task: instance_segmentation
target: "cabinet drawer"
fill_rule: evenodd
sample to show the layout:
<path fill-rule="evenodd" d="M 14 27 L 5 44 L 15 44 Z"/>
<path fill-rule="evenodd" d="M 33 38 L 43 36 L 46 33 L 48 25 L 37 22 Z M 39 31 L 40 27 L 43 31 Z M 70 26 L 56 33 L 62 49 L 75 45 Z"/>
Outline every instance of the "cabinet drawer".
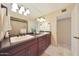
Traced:
<path fill-rule="evenodd" d="M 14 56 L 25 56 L 26 55 L 25 52 L 26 52 L 25 49 L 22 49 L 22 50 L 14 54 Z"/>
<path fill-rule="evenodd" d="M 29 49 L 30 53 L 30 56 L 36 56 L 37 54 L 37 43 L 33 44 L 32 47 L 31 45 Z"/>

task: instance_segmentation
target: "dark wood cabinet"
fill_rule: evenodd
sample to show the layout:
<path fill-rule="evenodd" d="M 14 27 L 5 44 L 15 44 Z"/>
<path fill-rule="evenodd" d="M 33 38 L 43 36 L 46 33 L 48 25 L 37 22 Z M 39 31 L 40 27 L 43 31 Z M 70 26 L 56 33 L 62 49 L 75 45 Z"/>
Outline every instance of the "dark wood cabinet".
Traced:
<path fill-rule="evenodd" d="M 50 35 L 44 35 L 46 36 L 39 37 L 38 40 L 38 50 L 39 48 L 38 53 L 40 55 L 41 55 L 51 43 L 51 39 Z"/>
<path fill-rule="evenodd" d="M 37 51 L 38 49 L 37 48 L 38 44 L 37 43 L 37 39 L 32 39 L 31 41 L 26 44 L 26 55 L 29 56 L 36 56 L 37 55 Z M 28 44 L 28 45 L 27 46 L 27 44 Z"/>
<path fill-rule="evenodd" d="M 37 56 L 42 54 L 45 50 L 51 43 L 51 35 L 49 34 L 48 34 L 35 38 L 31 39 L 27 41 L 19 43 L 15 45 L 2 50 L 0 50 L 0 56 L 1 54 L 2 52 L 4 57 L 6 55 L 10 56 L 8 55 L 13 56 Z M 5 55 L 5 53 L 6 53 L 6 54 Z"/>
<path fill-rule="evenodd" d="M 20 46 L 15 46 L 13 50 L 12 48 L 9 52 L 11 55 L 20 56 L 36 56 L 37 54 L 37 40 L 35 38 L 25 43 L 24 41 L 24 44 L 18 45 Z"/>
<path fill-rule="evenodd" d="M 28 55 L 33 56 L 37 56 L 37 44 L 35 44 L 31 46 L 30 45 L 29 50 L 30 54 Z"/>
<path fill-rule="evenodd" d="M 24 49 L 21 50 L 16 53 L 12 55 L 16 56 L 25 56 L 26 54 L 25 55 L 26 50 Z"/>
<path fill-rule="evenodd" d="M 20 56 L 19 55 L 22 53 L 22 55 L 26 54 L 21 52 L 24 52 L 25 50 L 25 49 L 24 45 L 17 45 L 19 46 L 14 46 L 10 49 L 7 51 L 10 55 Z"/>

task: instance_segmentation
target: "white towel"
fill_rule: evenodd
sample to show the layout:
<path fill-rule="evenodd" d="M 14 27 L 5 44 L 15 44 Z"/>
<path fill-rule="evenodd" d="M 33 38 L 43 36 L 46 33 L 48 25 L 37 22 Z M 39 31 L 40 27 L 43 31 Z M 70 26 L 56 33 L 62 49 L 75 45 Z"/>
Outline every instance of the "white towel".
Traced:
<path fill-rule="evenodd" d="M 3 29 L 5 31 L 11 30 L 10 19 L 10 17 L 9 12 L 7 16 L 5 15 L 4 14 L 4 19 L 3 24 L 4 22 Z"/>
<path fill-rule="evenodd" d="M 6 12 L 7 11 L 3 8 L 0 8 L 0 31 L 4 30 L 3 29 L 3 21 L 4 23 L 3 19 Z"/>
<path fill-rule="evenodd" d="M 1 10 L 0 15 L 0 41 L 2 41 L 4 37 L 5 32 L 3 31 L 4 23 L 4 17 L 6 13 L 6 10 L 3 8 L 1 8 L 0 12 Z"/>
<path fill-rule="evenodd" d="M 6 8 L 0 8 L 1 9 L 0 12 L 1 10 L 0 15 L 0 41 L 2 41 L 6 32 L 9 30 L 11 30 L 10 21 L 10 17 L 9 13 L 6 17 Z"/>

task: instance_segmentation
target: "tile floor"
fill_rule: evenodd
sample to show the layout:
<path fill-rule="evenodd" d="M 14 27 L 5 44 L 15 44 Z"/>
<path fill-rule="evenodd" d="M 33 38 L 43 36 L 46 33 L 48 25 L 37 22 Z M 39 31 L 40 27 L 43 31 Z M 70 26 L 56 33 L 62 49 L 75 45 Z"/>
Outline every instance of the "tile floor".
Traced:
<path fill-rule="evenodd" d="M 55 47 L 51 45 L 44 51 L 45 52 L 41 55 L 44 56 L 73 56 L 72 52 L 70 50 L 60 47 Z"/>

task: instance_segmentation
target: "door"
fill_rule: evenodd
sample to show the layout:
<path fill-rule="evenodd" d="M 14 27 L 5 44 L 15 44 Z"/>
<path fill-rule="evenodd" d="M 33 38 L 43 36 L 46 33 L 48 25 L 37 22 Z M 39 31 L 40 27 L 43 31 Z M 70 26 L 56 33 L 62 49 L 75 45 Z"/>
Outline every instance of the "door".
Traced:
<path fill-rule="evenodd" d="M 57 20 L 57 40 L 58 46 L 69 49 L 71 49 L 71 18 L 69 17 L 65 17 L 67 18 L 62 18 Z"/>

